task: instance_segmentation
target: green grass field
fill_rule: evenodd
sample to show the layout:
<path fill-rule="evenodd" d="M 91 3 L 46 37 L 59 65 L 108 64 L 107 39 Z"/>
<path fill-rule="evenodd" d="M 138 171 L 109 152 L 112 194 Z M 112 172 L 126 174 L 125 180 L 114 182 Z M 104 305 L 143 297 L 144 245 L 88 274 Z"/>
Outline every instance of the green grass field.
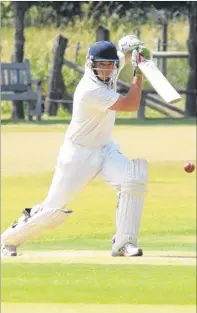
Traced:
<path fill-rule="evenodd" d="M 150 313 L 159 312 L 188 313 L 195 312 L 196 294 L 196 272 L 195 261 L 196 239 L 196 173 L 186 174 L 183 170 L 184 163 L 189 160 L 196 162 L 196 130 L 195 121 L 186 123 L 160 122 L 152 123 L 126 125 L 119 123 L 115 126 L 113 138 L 121 144 L 121 150 L 130 157 L 145 157 L 149 162 L 149 183 L 140 234 L 140 245 L 144 250 L 145 256 L 136 260 L 118 258 L 114 260 L 110 257 L 111 239 L 114 233 L 116 193 L 100 180 L 96 179 L 76 196 L 70 205 L 74 212 L 67 223 L 52 231 L 45 232 L 31 242 L 26 243 L 20 250 L 21 256 L 15 259 L 3 259 L 2 270 L 2 313 L 60 312 L 73 313 L 121 312 Z M 19 215 L 23 207 L 36 204 L 43 200 L 46 195 L 52 176 L 58 151 L 63 139 L 67 125 L 61 122 L 55 124 L 51 121 L 39 124 L 8 124 L 2 126 L 2 215 L 1 224 L 3 230 Z"/>

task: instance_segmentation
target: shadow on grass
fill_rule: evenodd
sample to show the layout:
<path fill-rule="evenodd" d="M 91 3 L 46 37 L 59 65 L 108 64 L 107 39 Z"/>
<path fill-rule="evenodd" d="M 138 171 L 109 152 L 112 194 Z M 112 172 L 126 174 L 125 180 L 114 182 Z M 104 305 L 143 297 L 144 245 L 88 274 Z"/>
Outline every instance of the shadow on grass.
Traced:
<path fill-rule="evenodd" d="M 196 125 L 196 118 L 148 118 L 143 120 L 139 120 L 134 118 L 128 119 L 130 118 L 117 118 L 116 121 L 116 125 L 125 125 L 146 126 L 153 126 L 153 125 L 157 126 L 166 125 L 174 126 L 181 125 L 179 126 L 190 125 Z M 63 119 L 59 118 L 54 119 L 48 118 L 49 119 L 44 119 L 38 122 L 39 121 L 33 121 L 19 120 L 13 121 L 9 119 L 3 119 L 1 120 L 1 124 L 2 126 L 7 125 L 40 125 L 44 126 L 51 125 L 67 125 L 70 123 L 70 119 L 68 118 Z"/>

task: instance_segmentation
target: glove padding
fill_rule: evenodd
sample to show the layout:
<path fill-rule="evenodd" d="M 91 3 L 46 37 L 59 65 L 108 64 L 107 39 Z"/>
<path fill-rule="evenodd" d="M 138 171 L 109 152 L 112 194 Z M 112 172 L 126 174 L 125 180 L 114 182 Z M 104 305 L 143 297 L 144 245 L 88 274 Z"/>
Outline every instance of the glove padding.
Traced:
<path fill-rule="evenodd" d="M 134 50 L 135 49 L 139 48 L 139 46 L 143 45 L 143 42 L 141 41 L 140 40 L 137 36 L 133 35 L 128 35 L 126 36 L 121 38 L 118 43 L 119 50 L 124 53 L 126 53 Z"/>
<path fill-rule="evenodd" d="M 143 46 L 139 46 L 139 48 L 134 50 L 133 50 L 131 58 L 131 62 L 134 69 L 134 76 L 141 76 L 142 74 L 142 73 L 138 67 L 138 65 L 141 61 L 142 57 L 147 60 L 151 60 L 152 59 L 152 55 L 149 49 L 148 49 Z"/>

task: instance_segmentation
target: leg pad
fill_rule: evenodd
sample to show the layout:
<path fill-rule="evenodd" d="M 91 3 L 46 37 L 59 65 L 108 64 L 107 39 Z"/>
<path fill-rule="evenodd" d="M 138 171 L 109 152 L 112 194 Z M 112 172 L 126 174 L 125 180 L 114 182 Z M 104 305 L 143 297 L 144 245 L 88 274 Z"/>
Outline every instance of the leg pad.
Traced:
<path fill-rule="evenodd" d="M 1 236 L 1 240 L 2 244 L 7 245 L 17 246 L 23 244 L 26 240 L 31 239 L 35 236 L 39 234 L 41 231 L 53 228 L 63 223 L 66 219 L 73 211 L 68 210 L 54 209 L 45 209 L 40 208 L 40 209 L 35 211 L 35 212 L 31 217 L 31 209 L 25 209 L 22 216 L 19 218 L 18 222 L 15 223 L 4 232 Z"/>

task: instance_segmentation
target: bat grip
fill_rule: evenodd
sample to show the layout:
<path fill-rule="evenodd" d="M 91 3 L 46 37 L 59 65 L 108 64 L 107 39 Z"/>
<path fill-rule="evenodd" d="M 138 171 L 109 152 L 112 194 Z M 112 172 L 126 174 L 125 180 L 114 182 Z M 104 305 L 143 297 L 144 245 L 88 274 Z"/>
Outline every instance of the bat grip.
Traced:
<path fill-rule="evenodd" d="M 141 62 L 145 60 L 144 56 L 140 54 L 139 55 L 139 62 Z"/>

